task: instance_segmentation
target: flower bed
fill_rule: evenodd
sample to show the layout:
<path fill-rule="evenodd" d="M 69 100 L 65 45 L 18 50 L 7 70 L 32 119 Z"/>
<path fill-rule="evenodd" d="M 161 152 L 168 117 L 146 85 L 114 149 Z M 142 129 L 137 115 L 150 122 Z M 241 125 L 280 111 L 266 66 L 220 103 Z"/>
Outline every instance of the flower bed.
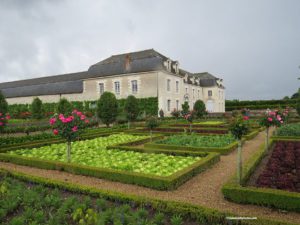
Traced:
<path fill-rule="evenodd" d="M 277 141 L 272 151 L 272 154 L 266 166 L 256 182 L 257 186 L 260 187 L 272 188 L 291 191 L 300 192 L 300 142 L 290 141 Z"/>
<path fill-rule="evenodd" d="M 106 150 L 106 146 L 142 140 L 148 138 L 147 136 L 138 136 L 122 134 L 108 136 L 107 137 L 75 142 L 73 143 L 72 158 L 72 163 L 65 163 L 65 144 L 55 144 L 33 149 L 23 149 L 7 152 L 7 154 L 0 154 L 0 160 L 25 165 L 47 169 L 52 169 L 65 170 L 73 173 L 94 176 L 102 178 L 141 185 L 158 189 L 174 189 L 194 175 L 204 170 L 219 160 L 218 154 L 207 154 L 202 156 L 175 156 L 163 154 L 155 154 L 143 153 L 132 151 L 125 151 L 114 149 Z"/>

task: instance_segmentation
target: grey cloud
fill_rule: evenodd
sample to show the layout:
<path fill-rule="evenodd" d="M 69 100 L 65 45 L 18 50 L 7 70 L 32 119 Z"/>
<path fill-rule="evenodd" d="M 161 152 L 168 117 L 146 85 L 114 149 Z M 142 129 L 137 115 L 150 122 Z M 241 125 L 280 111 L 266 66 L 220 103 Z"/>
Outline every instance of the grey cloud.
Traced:
<path fill-rule="evenodd" d="M 274 99 L 293 94 L 299 86 L 297 79 L 300 75 L 300 46 L 299 42 L 300 38 L 300 2 L 296 0 L 281 1 L 277 0 L 256 0 L 241 1 L 237 0 L 225 1 L 218 0 L 212 1 L 207 0 L 175 1 L 167 0 L 159 1 L 107 0 L 103 1 L 91 0 L 39 1 L 5 0 L 0 2 L 0 82 L 61 73 L 81 71 L 85 70 L 91 65 L 113 54 L 152 48 L 174 59 L 179 60 L 181 67 L 192 72 L 208 71 L 225 79 L 227 98 L 232 99 Z"/>

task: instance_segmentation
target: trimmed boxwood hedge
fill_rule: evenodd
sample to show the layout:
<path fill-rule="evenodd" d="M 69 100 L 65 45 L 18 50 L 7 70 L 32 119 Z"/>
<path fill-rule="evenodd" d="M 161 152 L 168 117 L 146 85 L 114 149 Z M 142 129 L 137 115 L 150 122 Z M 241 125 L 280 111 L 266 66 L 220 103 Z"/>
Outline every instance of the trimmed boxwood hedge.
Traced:
<path fill-rule="evenodd" d="M 106 179 L 126 183 L 135 184 L 160 190 L 171 190 L 175 189 L 193 176 L 205 170 L 211 166 L 219 160 L 219 154 L 213 153 L 207 154 L 207 156 L 187 167 L 171 175 L 166 177 L 144 174 L 133 172 L 121 171 L 112 169 L 100 168 L 69 163 L 38 159 L 39 158 L 31 158 L 19 156 L 0 153 L 0 160 L 5 162 L 9 162 L 21 165 L 29 166 L 44 169 L 57 170 L 64 171 L 72 173 Z"/>
<path fill-rule="evenodd" d="M 184 146 L 174 145 L 162 144 L 158 144 L 154 142 L 147 143 L 143 146 L 145 146 L 145 148 L 149 148 L 154 149 L 152 148 L 160 149 L 164 149 L 175 152 L 179 150 L 186 151 L 205 152 L 216 152 L 222 154 L 227 154 L 237 148 L 238 143 L 236 141 L 225 147 L 198 147 Z"/>
<path fill-rule="evenodd" d="M 234 202 L 248 204 L 252 204 L 259 205 L 292 211 L 300 212 L 300 193 L 286 191 L 268 188 L 264 188 L 250 187 L 245 186 L 249 178 L 263 158 L 266 154 L 265 150 L 265 144 L 262 144 L 257 152 L 248 160 L 243 168 L 244 173 L 242 177 L 242 186 L 237 183 L 234 177 L 230 179 L 231 180 L 222 186 L 222 192 L 225 198 Z M 288 139 L 275 139 L 283 141 Z M 270 146 L 272 146 L 273 140 L 271 140 Z M 299 139 L 294 139 L 295 141 L 299 141 Z M 292 138 L 288 141 L 293 140 Z"/>
<path fill-rule="evenodd" d="M 152 198 L 133 195 L 127 194 L 111 191 L 88 187 L 77 184 L 71 184 L 66 182 L 51 180 L 44 178 L 30 175 L 22 173 L 9 171 L 0 169 L 0 175 L 12 177 L 26 182 L 30 182 L 40 184 L 48 187 L 59 188 L 68 191 L 82 194 L 86 194 L 95 197 L 99 197 L 104 198 L 111 201 L 116 201 L 122 203 L 127 203 L 131 205 L 152 207 L 154 209 L 165 213 L 178 214 L 186 218 L 190 218 L 190 219 L 195 220 L 200 224 L 210 224 L 227 225 L 229 221 L 225 221 L 227 216 L 236 216 L 230 213 L 221 212 L 217 210 L 208 208 L 202 206 L 185 203 L 181 202 L 171 201 L 167 201 L 161 200 L 157 198 Z M 295 224 L 285 222 L 269 220 L 261 218 L 256 219 L 258 220 L 250 221 L 244 220 L 239 224 L 244 225 L 297 225 Z"/>

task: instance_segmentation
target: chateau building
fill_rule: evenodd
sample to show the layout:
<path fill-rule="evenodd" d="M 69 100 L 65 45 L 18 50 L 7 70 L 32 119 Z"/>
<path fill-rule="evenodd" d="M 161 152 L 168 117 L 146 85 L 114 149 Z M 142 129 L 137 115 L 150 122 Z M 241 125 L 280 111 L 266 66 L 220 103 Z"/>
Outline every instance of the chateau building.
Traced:
<path fill-rule="evenodd" d="M 56 102 L 63 97 L 71 101 L 97 100 L 103 92 L 108 91 L 114 93 L 118 99 L 126 98 L 131 94 L 138 98 L 158 97 L 158 109 L 163 109 L 166 115 L 170 115 L 170 112 L 175 108 L 180 110 L 183 103 L 187 101 L 191 108 L 198 99 L 203 100 L 209 112 L 225 112 L 225 88 L 222 84 L 223 80 L 214 76 L 208 72 L 198 73 L 191 73 L 180 68 L 178 61 L 174 61 L 152 49 L 148 50 L 133 52 L 124 54 L 114 55 L 89 67 L 87 71 L 59 75 L 30 79 L 10 82 L 0 83 L 0 89 L 7 99 L 9 104 L 14 104 L 31 103 L 34 97 L 38 97 L 44 102 Z"/>

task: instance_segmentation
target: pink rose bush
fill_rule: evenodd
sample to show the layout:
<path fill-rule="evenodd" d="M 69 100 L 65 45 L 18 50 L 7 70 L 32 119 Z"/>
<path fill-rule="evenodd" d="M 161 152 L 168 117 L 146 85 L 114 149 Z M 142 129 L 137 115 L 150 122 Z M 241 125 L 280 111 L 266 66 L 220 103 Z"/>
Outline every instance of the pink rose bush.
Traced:
<path fill-rule="evenodd" d="M 75 110 L 71 113 L 72 114 L 67 116 L 62 114 L 56 115 L 49 120 L 49 122 L 53 129 L 53 134 L 55 135 L 59 135 L 63 138 L 67 140 L 69 142 L 73 141 L 78 138 L 83 128 L 85 128 L 86 124 L 89 123 L 89 122 L 83 114 L 82 112 Z"/>
<path fill-rule="evenodd" d="M 278 110 L 265 112 L 267 113 L 265 115 L 260 121 L 260 125 L 264 126 L 264 127 L 268 128 L 273 126 L 278 127 L 282 125 L 286 119 L 288 115 L 288 109 L 286 109 L 282 112 Z"/>
<path fill-rule="evenodd" d="M 56 115 L 49 120 L 50 125 L 53 129 L 53 133 L 54 135 L 58 135 L 65 139 L 67 142 L 67 161 L 70 162 L 71 160 L 71 142 L 77 139 L 79 139 L 78 138 L 85 127 L 89 122 L 83 114 L 82 112 L 75 110 L 70 114 L 72 115 L 66 115 L 62 114 Z"/>

